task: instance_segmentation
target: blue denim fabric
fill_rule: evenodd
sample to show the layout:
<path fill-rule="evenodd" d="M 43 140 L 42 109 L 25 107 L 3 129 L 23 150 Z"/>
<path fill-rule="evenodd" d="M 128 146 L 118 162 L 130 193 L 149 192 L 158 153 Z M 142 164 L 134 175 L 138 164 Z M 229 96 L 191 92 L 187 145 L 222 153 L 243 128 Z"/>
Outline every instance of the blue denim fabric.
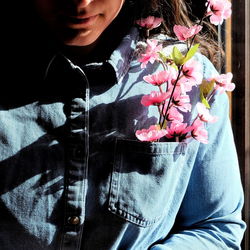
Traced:
<path fill-rule="evenodd" d="M 75 65 L 62 55 L 58 54 L 52 58 L 45 73 L 44 87 L 58 86 L 56 91 L 48 91 L 45 98 L 22 105 L 8 106 L 0 104 L 0 250 L 39 250 L 116 249 L 187 250 L 240 249 L 240 243 L 246 226 L 241 217 L 243 195 L 236 153 L 228 113 L 228 100 L 226 94 L 215 96 L 211 103 L 211 113 L 219 117 L 218 122 L 207 127 L 209 134 L 209 145 L 202 144 L 192 139 L 185 142 L 161 142 L 143 143 L 135 139 L 135 131 L 155 123 L 159 117 L 156 109 L 143 107 L 140 102 L 142 96 L 156 89 L 143 81 L 143 76 L 158 70 L 156 64 L 148 65 L 147 69 L 141 69 L 136 57 L 135 49 L 138 38 L 137 29 L 132 29 L 112 55 L 110 60 L 104 63 L 92 63 L 82 66 Z M 203 56 L 197 54 L 197 59 L 202 63 L 204 77 L 210 77 L 215 70 L 211 63 Z M 199 99 L 199 90 L 195 86 L 189 94 L 194 105 Z M 197 115 L 193 112 L 184 117 L 188 123 Z"/>

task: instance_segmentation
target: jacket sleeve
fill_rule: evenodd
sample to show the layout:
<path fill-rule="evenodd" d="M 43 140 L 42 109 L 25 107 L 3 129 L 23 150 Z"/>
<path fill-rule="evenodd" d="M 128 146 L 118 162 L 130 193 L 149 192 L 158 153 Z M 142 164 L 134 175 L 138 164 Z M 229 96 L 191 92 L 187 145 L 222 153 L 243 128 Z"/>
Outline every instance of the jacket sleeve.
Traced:
<path fill-rule="evenodd" d="M 240 245 L 245 228 L 245 224 L 241 218 L 241 212 L 243 204 L 243 193 L 236 151 L 229 116 L 229 106 L 227 94 L 217 95 L 214 98 L 210 113 L 220 118 L 215 124 L 208 124 L 207 128 L 209 135 L 209 144 L 200 144 L 197 156 L 186 193 L 175 222 L 174 228 L 169 236 L 162 242 L 153 246 L 151 250 L 192 250 L 197 249 L 201 250 L 234 249 L 241 249 Z M 237 138 L 237 130 L 235 139 L 241 140 L 241 138 Z"/>

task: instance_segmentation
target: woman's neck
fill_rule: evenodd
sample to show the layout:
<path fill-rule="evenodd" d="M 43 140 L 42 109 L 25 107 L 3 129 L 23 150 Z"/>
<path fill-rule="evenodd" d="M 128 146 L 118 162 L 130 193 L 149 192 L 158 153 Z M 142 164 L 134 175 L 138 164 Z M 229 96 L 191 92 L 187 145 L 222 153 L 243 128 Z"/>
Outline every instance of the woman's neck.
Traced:
<path fill-rule="evenodd" d="M 67 57 L 74 63 L 78 65 L 82 65 L 87 63 L 93 61 L 94 57 L 93 55 L 98 45 L 99 41 L 100 40 L 98 40 L 93 43 L 87 46 L 76 46 L 64 45 L 60 46 L 60 49 L 63 54 Z"/>

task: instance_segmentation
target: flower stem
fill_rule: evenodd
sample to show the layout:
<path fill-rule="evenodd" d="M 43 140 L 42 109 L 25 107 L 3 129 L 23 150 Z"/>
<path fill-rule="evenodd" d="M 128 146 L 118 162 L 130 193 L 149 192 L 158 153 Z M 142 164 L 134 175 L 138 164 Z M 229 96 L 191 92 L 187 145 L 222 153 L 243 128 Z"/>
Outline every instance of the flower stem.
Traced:
<path fill-rule="evenodd" d="M 213 89 L 213 90 L 209 96 L 208 95 L 207 101 L 209 102 L 215 93 L 216 91 L 216 89 Z"/>
<path fill-rule="evenodd" d="M 208 4 L 206 9 L 203 15 L 203 16 L 199 21 L 198 25 L 199 27 L 207 16 L 206 14 L 209 6 L 209 4 Z M 197 34 L 195 34 L 192 38 L 191 42 L 190 43 L 190 48 L 189 46 L 188 51 L 191 47 L 194 41 Z"/>
<path fill-rule="evenodd" d="M 163 120 L 160 126 L 162 127 L 160 128 L 162 128 L 166 119 L 169 108 L 172 101 L 173 96 L 175 89 L 177 85 L 178 79 L 179 81 L 180 76 L 183 66 L 182 64 L 179 69 L 178 75 L 176 80 L 174 84 L 174 86 L 169 99 L 166 111 L 164 115 Z"/>
<path fill-rule="evenodd" d="M 164 120 L 161 127 L 161 122 L 163 114 L 165 103 L 165 101 L 163 101 L 162 104 L 162 108 L 161 111 L 159 106 L 158 105 L 158 110 L 160 114 L 159 120 L 159 124 L 161 128 L 162 128 L 162 127 L 164 123 Z M 158 61 L 162 64 L 164 70 L 167 71 L 167 67 L 165 63 L 161 60 Z M 168 80 L 166 83 L 166 93 L 168 89 Z M 163 91 L 160 85 L 159 87 L 161 94 Z"/>

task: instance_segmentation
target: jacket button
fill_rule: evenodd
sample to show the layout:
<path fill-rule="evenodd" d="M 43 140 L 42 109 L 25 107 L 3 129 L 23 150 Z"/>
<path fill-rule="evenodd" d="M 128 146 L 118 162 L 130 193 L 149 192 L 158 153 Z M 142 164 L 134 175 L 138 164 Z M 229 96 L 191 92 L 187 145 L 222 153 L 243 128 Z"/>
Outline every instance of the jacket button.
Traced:
<path fill-rule="evenodd" d="M 80 222 L 80 218 L 77 216 L 72 216 L 68 218 L 68 223 L 72 225 L 78 225 Z"/>

